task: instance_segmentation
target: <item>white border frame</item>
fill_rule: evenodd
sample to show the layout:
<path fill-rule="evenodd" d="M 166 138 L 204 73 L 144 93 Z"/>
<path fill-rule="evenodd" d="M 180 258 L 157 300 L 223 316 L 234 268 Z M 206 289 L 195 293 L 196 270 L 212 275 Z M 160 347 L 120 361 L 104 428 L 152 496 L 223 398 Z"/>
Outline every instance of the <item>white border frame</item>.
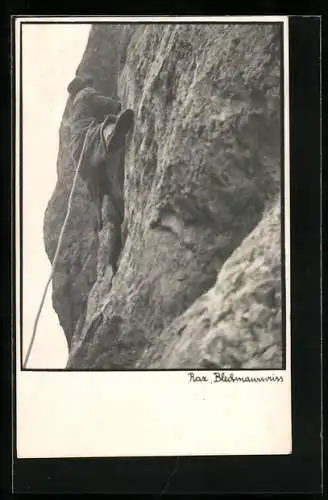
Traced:
<path fill-rule="evenodd" d="M 20 16 L 15 18 L 16 48 L 16 96 L 20 95 L 19 63 L 20 59 L 20 23 L 74 23 L 191 22 L 214 23 L 253 22 L 282 22 L 284 35 L 284 162 L 285 210 L 286 357 L 287 361 L 285 372 L 272 371 L 273 375 L 283 375 L 284 381 L 280 384 L 226 384 L 202 385 L 188 384 L 187 371 L 129 372 L 94 372 L 20 371 L 20 242 L 20 187 L 19 183 L 20 155 L 20 133 L 16 133 L 16 285 L 17 365 L 17 458 L 37 458 L 113 456 L 146 456 L 291 454 L 290 325 L 290 239 L 289 92 L 288 16 L 236 16 L 214 17 L 178 16 L 71 16 L 44 16 L 38 17 Z M 271 371 L 242 371 L 241 376 L 269 376 Z M 16 124 L 20 123 L 20 101 L 16 99 Z"/>

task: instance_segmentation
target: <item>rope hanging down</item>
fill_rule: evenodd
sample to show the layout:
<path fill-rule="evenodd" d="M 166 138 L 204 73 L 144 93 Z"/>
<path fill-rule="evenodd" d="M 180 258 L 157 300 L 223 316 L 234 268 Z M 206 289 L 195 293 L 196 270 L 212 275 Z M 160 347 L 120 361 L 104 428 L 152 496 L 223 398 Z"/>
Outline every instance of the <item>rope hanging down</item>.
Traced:
<path fill-rule="evenodd" d="M 77 166 L 76 167 L 75 174 L 73 180 L 72 186 L 69 197 L 68 202 L 66 214 L 60 233 L 57 244 L 56 250 L 53 261 L 51 273 L 49 278 L 46 284 L 39 308 L 36 317 L 34 324 L 32 336 L 29 345 L 23 364 L 23 368 L 25 369 L 29 360 L 30 356 L 35 340 L 37 329 L 38 324 L 48 289 L 48 288 L 53 277 L 58 258 L 62 243 L 65 230 L 70 216 L 72 205 L 72 201 L 75 190 L 77 183 L 78 174 L 85 151 L 87 140 L 88 135 L 91 129 L 91 126 L 87 131 L 84 140 L 83 145 Z M 75 162 L 73 155 L 72 157 L 74 164 Z"/>

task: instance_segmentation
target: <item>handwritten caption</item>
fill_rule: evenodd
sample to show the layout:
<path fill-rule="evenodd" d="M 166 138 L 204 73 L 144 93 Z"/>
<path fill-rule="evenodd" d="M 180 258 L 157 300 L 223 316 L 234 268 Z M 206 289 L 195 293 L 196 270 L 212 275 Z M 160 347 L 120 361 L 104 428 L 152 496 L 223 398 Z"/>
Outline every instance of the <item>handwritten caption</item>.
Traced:
<path fill-rule="evenodd" d="M 187 372 L 188 382 L 191 383 L 217 383 L 221 382 L 226 383 L 283 383 L 285 378 L 281 375 L 269 374 L 271 375 L 244 375 L 231 373 L 219 372 L 214 372 L 210 375 L 207 374 L 205 375 L 193 372 Z"/>

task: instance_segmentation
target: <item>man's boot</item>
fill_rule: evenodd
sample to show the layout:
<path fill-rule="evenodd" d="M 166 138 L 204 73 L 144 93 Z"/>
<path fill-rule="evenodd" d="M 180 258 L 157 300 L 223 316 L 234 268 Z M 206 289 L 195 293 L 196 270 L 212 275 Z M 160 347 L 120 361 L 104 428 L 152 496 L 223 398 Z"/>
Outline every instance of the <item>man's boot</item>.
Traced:
<path fill-rule="evenodd" d="M 133 126 L 134 116 L 133 110 L 127 109 L 118 116 L 116 123 L 113 123 L 112 117 L 105 120 L 103 128 L 103 134 L 106 145 L 107 152 L 112 153 L 117 151 L 121 149 L 125 146 L 125 140 L 126 136 Z"/>

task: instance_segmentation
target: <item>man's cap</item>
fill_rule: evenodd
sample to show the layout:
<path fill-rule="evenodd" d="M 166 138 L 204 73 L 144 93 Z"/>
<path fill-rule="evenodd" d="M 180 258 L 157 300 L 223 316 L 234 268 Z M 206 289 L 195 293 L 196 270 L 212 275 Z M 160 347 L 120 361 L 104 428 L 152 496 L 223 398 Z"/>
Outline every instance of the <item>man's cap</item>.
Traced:
<path fill-rule="evenodd" d="M 72 95 L 74 95 L 85 88 L 93 85 L 93 80 L 91 77 L 85 76 L 76 76 L 70 83 L 67 88 L 68 92 Z"/>

